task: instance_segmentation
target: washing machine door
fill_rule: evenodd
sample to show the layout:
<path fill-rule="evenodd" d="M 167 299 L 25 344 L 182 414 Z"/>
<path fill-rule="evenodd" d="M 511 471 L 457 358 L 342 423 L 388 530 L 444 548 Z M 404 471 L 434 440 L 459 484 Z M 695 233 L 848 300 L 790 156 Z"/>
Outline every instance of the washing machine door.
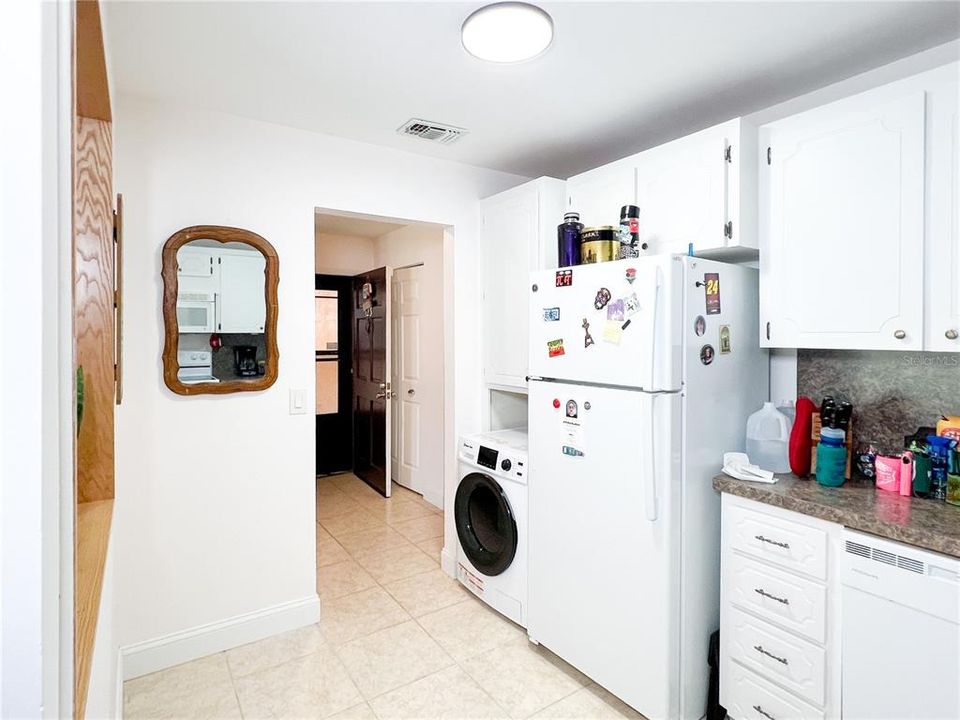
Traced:
<path fill-rule="evenodd" d="M 454 513 L 457 532 L 461 546 L 468 559 L 478 571 L 488 576 L 495 576 L 504 572 L 512 562 L 517 551 L 518 533 L 515 517 L 505 492 L 498 482 L 486 474 L 473 472 L 461 479 L 455 496 Z"/>

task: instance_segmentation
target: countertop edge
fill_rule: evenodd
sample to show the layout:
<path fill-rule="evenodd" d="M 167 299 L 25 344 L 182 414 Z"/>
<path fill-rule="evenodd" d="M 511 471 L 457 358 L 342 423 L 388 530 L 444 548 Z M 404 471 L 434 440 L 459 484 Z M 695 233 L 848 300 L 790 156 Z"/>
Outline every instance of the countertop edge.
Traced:
<path fill-rule="evenodd" d="M 871 511 L 858 512 L 847 509 L 841 509 L 804 498 L 792 496 L 788 493 L 773 491 L 777 484 L 769 485 L 738 480 L 724 475 L 716 475 L 712 483 L 715 490 L 841 525 L 849 529 L 866 533 L 955 558 L 960 558 L 960 538 L 931 533 L 880 519 Z M 934 502 L 926 500 L 916 500 L 916 502 Z M 816 482 L 802 480 L 796 482 Z"/>

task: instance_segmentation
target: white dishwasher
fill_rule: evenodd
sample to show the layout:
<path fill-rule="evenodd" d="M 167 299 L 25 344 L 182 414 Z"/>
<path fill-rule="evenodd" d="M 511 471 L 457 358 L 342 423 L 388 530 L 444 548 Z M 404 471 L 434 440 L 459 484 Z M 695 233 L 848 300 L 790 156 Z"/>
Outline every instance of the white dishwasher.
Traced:
<path fill-rule="evenodd" d="M 842 599 L 842 717 L 846 720 L 905 720 L 909 718 L 928 720 L 955 720 L 960 717 L 960 560 L 845 529 L 841 567 Z"/>

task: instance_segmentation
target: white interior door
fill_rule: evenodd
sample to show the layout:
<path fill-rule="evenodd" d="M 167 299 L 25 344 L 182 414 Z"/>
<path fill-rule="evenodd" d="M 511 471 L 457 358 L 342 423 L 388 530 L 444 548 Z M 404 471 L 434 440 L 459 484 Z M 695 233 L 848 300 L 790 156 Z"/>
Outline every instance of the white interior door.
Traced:
<path fill-rule="evenodd" d="M 425 406 L 431 400 L 429 382 L 425 376 L 422 349 L 422 329 L 423 265 L 399 269 L 394 272 L 392 286 L 393 367 L 392 385 L 395 399 L 392 405 L 392 421 L 391 464 L 393 479 L 400 484 L 416 492 L 423 493 L 423 421 L 428 412 Z"/>

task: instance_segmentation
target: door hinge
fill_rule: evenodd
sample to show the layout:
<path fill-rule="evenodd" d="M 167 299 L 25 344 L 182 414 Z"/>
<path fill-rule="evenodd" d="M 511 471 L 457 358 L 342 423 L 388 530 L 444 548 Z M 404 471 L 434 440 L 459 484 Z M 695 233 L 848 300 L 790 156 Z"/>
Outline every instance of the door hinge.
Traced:
<path fill-rule="evenodd" d="M 112 235 L 114 243 L 116 243 L 118 238 L 117 225 L 117 214 L 116 210 L 113 210 L 112 213 L 113 222 Z"/>
<path fill-rule="evenodd" d="M 732 163 L 732 145 L 727 145 L 725 149 L 724 156 L 726 163 Z"/>
<path fill-rule="evenodd" d="M 724 236 L 729 239 L 732 239 L 733 235 L 733 221 L 728 221 L 724 226 Z"/>
<path fill-rule="evenodd" d="M 767 165 L 771 165 L 772 160 L 772 156 L 771 147 L 768 146 L 766 154 L 767 160 Z"/>

